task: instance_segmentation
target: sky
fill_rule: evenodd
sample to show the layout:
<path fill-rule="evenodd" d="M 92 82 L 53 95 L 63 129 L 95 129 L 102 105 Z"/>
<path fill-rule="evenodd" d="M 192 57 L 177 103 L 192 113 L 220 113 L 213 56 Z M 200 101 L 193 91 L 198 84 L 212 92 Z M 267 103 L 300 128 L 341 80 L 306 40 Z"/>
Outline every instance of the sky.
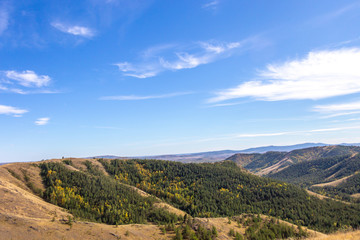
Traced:
<path fill-rule="evenodd" d="M 80 1 L 28 0 L 0 0 L 0 162 L 31 161 L 63 157 L 84 157 L 102 155 L 133 156 L 211 151 L 229 149 L 238 150 L 265 145 L 288 145 L 307 142 L 333 143 L 360 143 L 360 1 L 336 0 L 272 0 L 196 0 L 84 0 Z"/>

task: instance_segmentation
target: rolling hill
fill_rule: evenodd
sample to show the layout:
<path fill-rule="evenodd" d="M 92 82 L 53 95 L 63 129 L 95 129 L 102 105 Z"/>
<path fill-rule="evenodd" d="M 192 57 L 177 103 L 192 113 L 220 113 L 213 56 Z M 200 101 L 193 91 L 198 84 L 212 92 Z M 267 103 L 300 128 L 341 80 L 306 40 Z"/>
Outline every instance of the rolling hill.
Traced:
<path fill-rule="evenodd" d="M 253 173 L 294 184 L 298 185 L 321 195 L 349 202 L 359 202 L 360 192 L 359 183 L 360 185 L 360 147 L 354 146 L 332 145 L 334 146 L 326 146 L 298 149 L 288 152 L 276 152 L 272 151 L 261 154 L 257 153 L 251 154 L 235 154 L 227 159 L 231 161 Z"/>
<path fill-rule="evenodd" d="M 290 235 L 275 235 L 280 237 L 300 234 L 298 227 L 293 228 L 290 222 L 326 232 L 330 232 L 345 226 L 358 227 L 360 208 L 329 200 L 323 200 L 310 196 L 300 188 L 280 182 L 255 176 L 238 168 L 230 161 L 213 164 L 186 164 L 168 161 L 146 160 L 112 160 L 64 159 L 62 160 L 51 160 L 33 163 L 20 163 L 1 165 L 0 170 L 0 189 L 1 193 L 0 230 L 1 236 L 9 236 L 18 239 L 37 239 L 46 237 L 48 239 L 77 238 L 96 239 L 102 238 L 113 239 L 171 239 L 180 234 L 188 234 L 203 239 L 216 233 L 219 239 L 233 239 L 228 235 L 230 230 L 245 237 L 256 239 L 266 232 L 271 235 L 281 233 Z M 280 218 L 288 222 L 279 221 L 272 217 Z M 321 235 L 308 229 L 308 233 Z"/>
<path fill-rule="evenodd" d="M 330 157 L 349 155 L 355 154 L 360 152 L 360 147 L 356 146 L 352 146 L 332 145 L 333 146 L 312 147 L 310 148 L 298 149 L 288 152 L 268 152 L 261 154 L 257 153 L 251 154 L 236 154 L 226 159 L 232 161 L 250 171 L 259 175 L 266 175 L 275 173 L 284 169 L 294 164 L 311 161 L 321 158 Z"/>
<path fill-rule="evenodd" d="M 267 175 L 269 177 L 300 185 L 318 193 L 339 199 L 348 201 L 352 200 L 356 200 L 360 192 L 360 153 L 354 153 L 347 155 L 321 158 L 311 161 L 294 164 L 278 172 Z"/>

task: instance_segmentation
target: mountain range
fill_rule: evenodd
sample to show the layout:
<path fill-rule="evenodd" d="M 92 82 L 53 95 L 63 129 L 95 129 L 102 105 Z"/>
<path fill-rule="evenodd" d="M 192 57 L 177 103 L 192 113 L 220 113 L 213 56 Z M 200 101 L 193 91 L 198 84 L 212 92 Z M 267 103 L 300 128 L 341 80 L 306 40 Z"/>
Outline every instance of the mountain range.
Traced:
<path fill-rule="evenodd" d="M 333 144 L 317 143 L 303 143 L 301 144 L 290 145 L 284 146 L 265 146 L 245 149 L 243 150 L 227 150 L 213 151 L 193 153 L 179 154 L 156 155 L 142 156 L 129 157 L 110 155 L 104 155 L 89 157 L 87 158 L 95 158 L 118 159 L 128 159 L 132 158 L 143 159 L 155 159 L 162 160 L 177 161 L 185 163 L 193 163 L 212 162 L 216 162 L 224 160 L 229 157 L 235 154 L 240 153 L 265 153 L 271 151 L 288 152 L 293 150 L 307 148 L 311 147 L 326 146 L 332 145 Z M 347 143 L 343 143 L 338 145 L 351 146 L 360 146 L 360 143 L 355 143 L 351 144 Z"/>

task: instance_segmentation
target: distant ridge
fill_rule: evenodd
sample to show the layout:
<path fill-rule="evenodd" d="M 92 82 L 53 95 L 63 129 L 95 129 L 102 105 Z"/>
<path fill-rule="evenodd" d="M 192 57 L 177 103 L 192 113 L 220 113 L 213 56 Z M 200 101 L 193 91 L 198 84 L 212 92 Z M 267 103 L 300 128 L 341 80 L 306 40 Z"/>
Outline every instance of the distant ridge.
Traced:
<path fill-rule="evenodd" d="M 328 146 L 332 144 L 316 143 L 304 143 L 302 144 L 291 145 L 285 146 L 269 146 L 252 148 L 246 149 L 239 152 L 240 153 L 263 153 L 271 151 L 287 152 L 298 149 L 314 147 Z"/>
<path fill-rule="evenodd" d="M 89 157 L 87 158 L 97 158 L 120 159 L 128 158 L 147 159 L 153 159 L 164 160 L 177 161 L 185 163 L 217 162 L 221 161 L 235 154 L 240 153 L 265 153 L 270 151 L 285 152 L 289 152 L 294 150 L 299 149 L 314 147 L 329 146 L 334 144 L 316 143 L 303 143 L 299 144 L 284 146 L 265 146 L 245 149 L 243 150 L 224 150 L 194 153 L 176 154 L 145 156 L 125 157 L 110 155 L 103 155 L 99 156 Z M 349 144 L 349 143 L 338 144 L 338 145 L 353 146 L 360 146 L 360 144 L 358 143 Z"/>
<path fill-rule="evenodd" d="M 304 162 L 311 162 L 308 168 L 315 172 L 315 176 L 320 173 L 316 172 L 313 164 L 315 160 L 324 158 L 346 156 L 354 156 L 360 153 L 360 147 L 351 145 L 327 145 L 325 146 L 321 146 L 296 149 L 289 152 L 283 151 L 269 151 L 265 153 L 237 153 L 226 159 L 233 161 L 238 165 L 243 167 L 248 170 L 258 175 L 264 175 L 273 174 L 282 170 L 292 165 Z M 300 169 L 295 169 L 294 172 L 298 171 Z"/>

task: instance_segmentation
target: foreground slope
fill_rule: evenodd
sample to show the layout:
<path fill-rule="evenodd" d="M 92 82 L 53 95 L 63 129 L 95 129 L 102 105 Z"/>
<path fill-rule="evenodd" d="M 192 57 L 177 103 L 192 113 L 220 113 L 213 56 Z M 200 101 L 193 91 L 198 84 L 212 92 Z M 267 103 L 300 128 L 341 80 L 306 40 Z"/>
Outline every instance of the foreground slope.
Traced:
<path fill-rule="evenodd" d="M 1 239 L 94 239 L 118 239 L 124 237 L 127 239 L 171 239 L 172 235 L 164 235 L 157 225 L 146 225 L 134 224 L 115 227 L 110 225 L 80 221 L 69 222 L 69 217 L 74 220 L 74 216 L 65 209 L 59 207 L 45 201 L 34 193 L 45 190 L 40 175 L 40 168 L 31 163 L 16 163 L 4 165 L 0 167 L 0 233 Z"/>
<path fill-rule="evenodd" d="M 108 225 L 91 222 L 86 222 L 84 217 L 77 217 L 79 212 L 68 208 L 73 214 L 62 208 L 57 207 L 42 200 L 39 196 L 45 196 L 47 191 L 51 194 L 57 186 L 60 191 L 62 187 L 70 193 L 70 187 L 65 185 L 66 177 L 71 181 L 72 176 L 81 176 L 85 179 L 89 177 L 97 179 L 99 174 L 106 178 L 111 182 L 115 180 L 119 184 L 124 185 L 123 177 L 134 179 L 142 176 L 142 181 L 149 177 L 155 181 L 161 172 L 166 173 L 166 180 L 175 176 L 173 181 L 164 181 L 161 188 L 167 191 L 171 189 L 175 191 L 186 190 L 186 183 L 178 185 L 181 179 L 187 176 L 182 170 L 172 175 L 165 171 L 171 166 L 166 161 L 159 161 L 157 165 L 163 170 L 151 171 L 135 160 L 122 161 L 123 163 L 133 165 L 132 172 L 124 172 L 108 176 L 106 164 L 111 164 L 119 161 L 103 161 L 102 165 L 98 160 L 70 159 L 65 160 L 55 160 L 38 163 L 29 163 L 5 165 L 0 167 L 0 199 L 1 203 L 0 220 L 0 234 L 5 239 L 133 239 L 172 239 L 180 231 L 185 235 L 188 230 L 181 220 L 175 223 L 175 228 L 169 225 L 162 227 L 147 220 L 146 224 Z M 230 229 L 243 236 L 258 236 L 269 231 L 268 225 L 275 229 L 287 229 L 283 227 L 264 215 L 259 223 L 258 217 L 247 214 L 240 216 L 234 212 L 232 218 L 195 218 L 190 221 L 190 233 L 211 234 L 214 225 L 217 229 L 218 239 L 234 239 L 229 234 Z M 194 165 L 184 164 L 179 170 L 188 168 L 189 171 L 198 176 L 198 180 L 195 184 L 199 195 L 203 197 L 212 192 L 231 195 L 231 180 L 228 187 L 224 185 L 226 181 L 220 183 L 224 186 L 219 189 L 212 182 L 208 182 L 203 178 L 204 170 L 208 172 L 210 178 L 217 175 L 216 183 L 228 170 L 231 178 L 234 167 L 229 162 L 215 165 L 211 164 Z M 269 186 L 263 186 L 262 178 L 257 178 L 254 183 L 247 182 L 246 177 L 250 175 L 240 170 L 242 182 L 245 189 L 249 183 L 249 189 L 238 192 L 261 196 L 266 188 L 273 194 L 279 194 L 283 192 Z M 54 178 L 52 192 L 46 182 L 47 174 L 41 178 L 41 164 L 59 166 L 67 174 L 62 174 L 63 182 L 59 185 L 60 178 Z M 193 215 L 200 215 L 204 210 L 214 216 L 226 216 L 229 212 L 223 215 L 221 211 L 227 211 L 223 204 L 219 203 L 220 212 L 216 211 L 211 204 L 201 206 L 194 195 L 187 198 L 194 201 Z M 153 208 L 162 208 L 168 212 L 180 215 L 185 213 L 155 198 Z M 175 200 L 182 192 L 174 192 L 173 198 L 162 197 L 156 189 L 154 194 L 179 207 L 183 203 Z M 102 204 L 104 211 L 101 218 L 93 220 L 102 222 L 106 221 L 106 205 L 111 205 L 109 201 L 98 201 L 100 213 Z M 67 198 L 75 195 L 64 195 L 57 199 L 59 204 L 71 205 L 71 201 L 67 202 Z M 148 189 L 146 193 L 138 189 L 135 184 L 132 189 L 146 198 L 153 192 Z M 296 234 L 297 227 L 292 228 L 290 223 L 286 223 L 290 228 L 283 233 Z M 283 209 L 293 214 L 302 206 L 293 209 L 290 204 L 288 209 Z M 289 190 L 288 197 L 292 202 L 295 198 Z M 344 206 L 340 204 L 337 213 L 342 212 Z M 169 170 L 176 170 L 178 165 L 173 165 Z M 50 179 L 60 172 L 49 174 Z M 76 193 L 81 193 L 80 189 L 76 189 Z M 274 181 L 264 181 L 269 184 Z M 212 189 L 207 189 L 208 183 Z M 257 192 L 255 186 L 260 186 Z M 229 201 L 225 198 L 225 205 Z M 257 208 L 256 203 L 252 210 Z M 184 212 L 189 210 L 183 207 Z M 154 161 L 148 161 L 151 165 Z M 45 184 L 41 183 L 44 178 Z M 318 237 L 323 236 L 317 233 Z M 77 182 L 71 187 L 76 186 Z M 242 206 L 246 207 L 247 203 Z"/>

